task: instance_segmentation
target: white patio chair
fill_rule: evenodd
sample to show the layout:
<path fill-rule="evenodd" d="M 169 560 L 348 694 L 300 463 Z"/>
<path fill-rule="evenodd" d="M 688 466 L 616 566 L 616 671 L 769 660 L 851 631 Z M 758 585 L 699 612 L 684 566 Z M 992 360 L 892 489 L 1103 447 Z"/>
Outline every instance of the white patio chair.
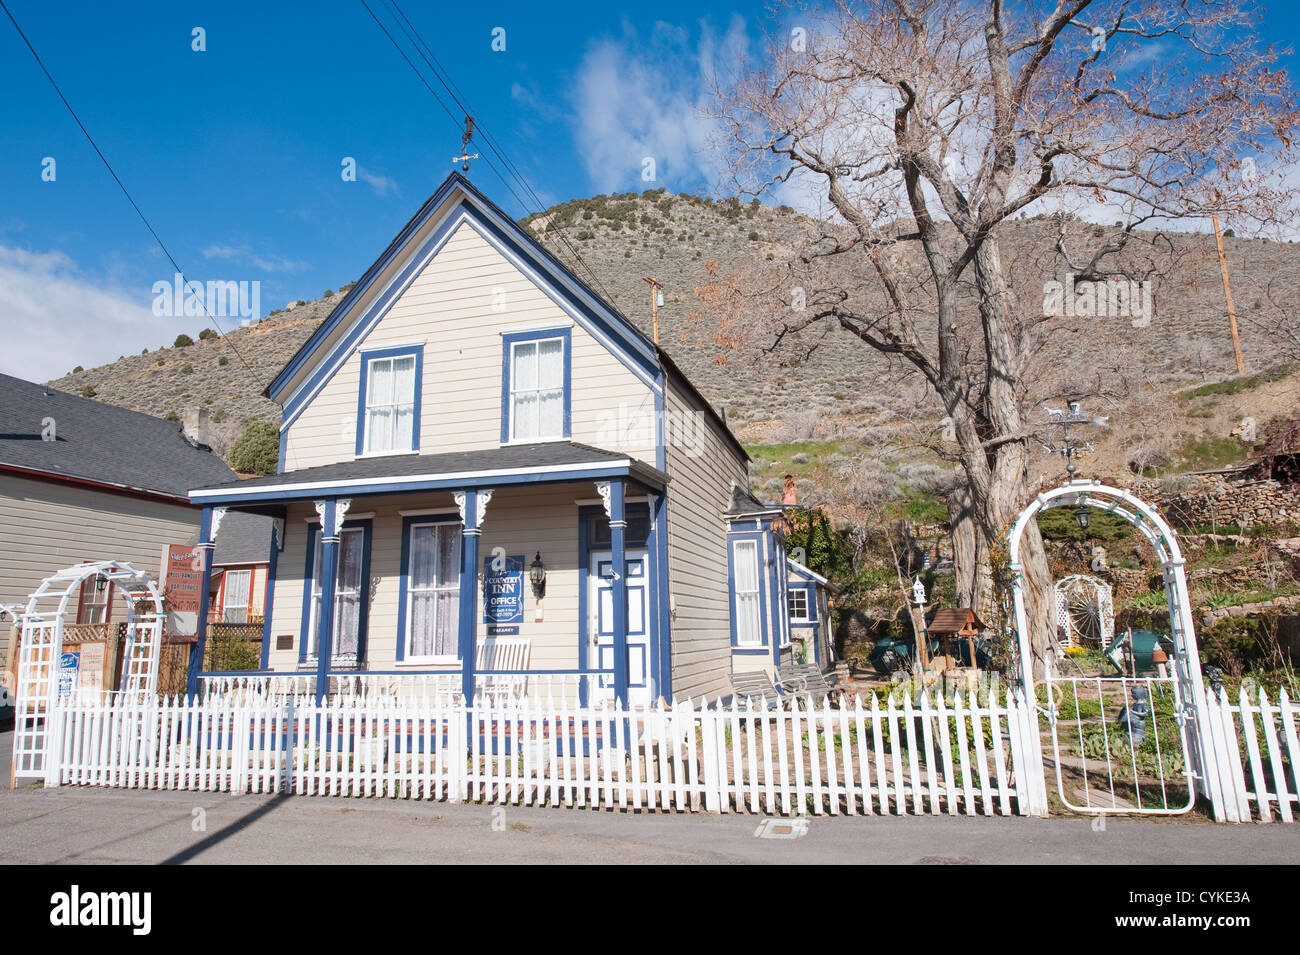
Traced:
<path fill-rule="evenodd" d="M 479 643 L 476 652 L 476 671 L 524 670 L 528 669 L 531 641 L 523 638 L 487 637 Z M 526 694 L 528 676 L 522 675 L 493 676 L 489 674 L 482 677 L 477 690 L 485 695 L 494 706 L 504 701 L 520 701 Z"/>

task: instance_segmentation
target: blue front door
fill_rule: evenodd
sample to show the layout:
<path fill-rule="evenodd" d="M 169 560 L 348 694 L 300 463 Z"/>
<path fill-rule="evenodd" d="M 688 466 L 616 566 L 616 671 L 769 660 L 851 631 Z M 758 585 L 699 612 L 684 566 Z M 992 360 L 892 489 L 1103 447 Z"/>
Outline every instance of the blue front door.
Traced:
<path fill-rule="evenodd" d="M 648 617 L 649 595 L 648 553 L 645 549 L 629 549 L 625 551 L 628 610 L 629 702 L 642 704 L 651 702 L 651 689 L 649 683 L 649 644 Z M 587 638 L 593 651 L 590 657 L 600 669 L 612 669 L 614 663 L 612 623 L 613 619 L 612 585 L 613 577 L 613 559 L 610 550 L 590 552 Z M 608 674 L 600 677 L 592 700 L 612 700 L 614 693 L 614 675 Z"/>

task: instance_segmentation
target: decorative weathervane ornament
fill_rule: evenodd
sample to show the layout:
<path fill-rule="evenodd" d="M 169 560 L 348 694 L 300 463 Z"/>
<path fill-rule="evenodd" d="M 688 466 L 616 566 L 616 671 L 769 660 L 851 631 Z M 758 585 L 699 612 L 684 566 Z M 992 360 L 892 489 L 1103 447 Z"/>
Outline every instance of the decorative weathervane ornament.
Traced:
<path fill-rule="evenodd" d="M 475 125 L 474 116 L 465 116 L 465 130 L 462 136 L 462 154 L 453 158 L 453 163 L 462 162 L 462 171 L 468 172 L 470 168 L 470 161 L 481 157 L 477 152 L 469 154 L 467 149 L 474 134 Z"/>
<path fill-rule="evenodd" d="M 1075 457 L 1079 451 L 1090 452 L 1096 449 L 1090 441 L 1078 446 L 1070 435 L 1070 426 L 1089 425 L 1100 427 L 1109 427 L 1108 417 L 1094 417 L 1082 412 L 1078 400 L 1068 402 L 1068 412 L 1044 407 L 1048 419 L 1037 423 L 1041 426 L 1062 428 L 1061 446 L 1057 446 L 1049 441 L 1041 442 L 1044 449 L 1049 452 L 1062 454 L 1066 460 L 1067 481 L 1073 480 L 1076 472 Z"/>

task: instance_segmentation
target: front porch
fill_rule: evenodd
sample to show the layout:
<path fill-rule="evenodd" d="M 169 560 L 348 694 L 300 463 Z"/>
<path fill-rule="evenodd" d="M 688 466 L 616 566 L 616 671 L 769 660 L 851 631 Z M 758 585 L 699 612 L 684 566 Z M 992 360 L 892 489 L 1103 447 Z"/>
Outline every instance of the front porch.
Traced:
<path fill-rule="evenodd" d="M 204 506 L 200 542 L 206 578 L 222 520 L 232 508 L 275 518 L 260 665 L 255 671 L 206 671 L 203 638 L 191 651 L 187 693 L 244 688 L 259 694 L 442 700 L 556 699 L 587 705 L 604 701 L 636 704 L 671 697 L 665 476 L 639 461 L 585 446 L 559 442 L 464 453 L 371 458 L 192 492 Z M 208 633 L 207 607 L 200 615 L 198 633 Z"/>

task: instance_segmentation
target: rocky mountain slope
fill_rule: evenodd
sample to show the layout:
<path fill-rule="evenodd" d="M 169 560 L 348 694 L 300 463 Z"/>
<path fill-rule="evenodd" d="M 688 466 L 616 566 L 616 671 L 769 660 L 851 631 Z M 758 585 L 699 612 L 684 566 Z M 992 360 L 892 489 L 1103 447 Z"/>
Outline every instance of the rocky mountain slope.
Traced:
<path fill-rule="evenodd" d="M 710 400 L 724 407 L 743 439 L 760 448 L 760 484 L 787 469 L 816 482 L 823 457 L 839 458 L 898 439 L 903 421 L 917 418 L 921 388 L 913 377 L 845 334 L 830 334 L 805 361 L 751 364 L 713 339 L 696 290 L 720 277 L 754 275 L 773 270 L 823 225 L 789 210 L 733 200 L 716 201 L 656 191 L 572 200 L 524 221 L 563 261 L 572 262 L 571 245 L 585 262 L 574 270 L 643 329 L 651 328 L 650 276 L 664 284 L 665 304 L 659 310 L 660 341 Z M 1174 238 L 1165 251 L 1178 265 L 1154 283 L 1155 311 L 1149 326 L 1136 328 L 1128 321 L 1061 317 L 1041 326 L 1035 362 L 1042 373 L 1037 398 L 1059 394 L 1058 388 L 1094 385 L 1104 365 L 1109 371 L 1107 410 L 1121 425 L 1100 444 L 1096 467 L 1122 467 L 1140 448 L 1174 459 L 1200 437 L 1221 443 L 1247 413 L 1263 420 L 1296 405 L 1296 376 L 1284 363 L 1289 356 L 1268 326 L 1300 305 L 1300 250 L 1294 245 L 1227 237 L 1243 347 L 1251 372 L 1268 371 L 1259 381 L 1187 398 L 1190 388 L 1232 379 L 1235 373 L 1213 237 L 1187 235 Z M 342 292 L 274 313 L 261 322 L 183 347 L 164 347 L 51 381 L 61 389 L 165 417 L 204 405 L 219 428 L 215 446 L 223 452 L 245 418 L 279 419 L 280 408 L 260 396 L 261 390 L 340 300 Z M 1004 258 L 1018 298 L 1033 308 L 1064 267 L 1055 256 L 1053 220 L 1008 223 L 1003 239 Z M 1221 446 L 1219 458 L 1236 453 Z"/>

